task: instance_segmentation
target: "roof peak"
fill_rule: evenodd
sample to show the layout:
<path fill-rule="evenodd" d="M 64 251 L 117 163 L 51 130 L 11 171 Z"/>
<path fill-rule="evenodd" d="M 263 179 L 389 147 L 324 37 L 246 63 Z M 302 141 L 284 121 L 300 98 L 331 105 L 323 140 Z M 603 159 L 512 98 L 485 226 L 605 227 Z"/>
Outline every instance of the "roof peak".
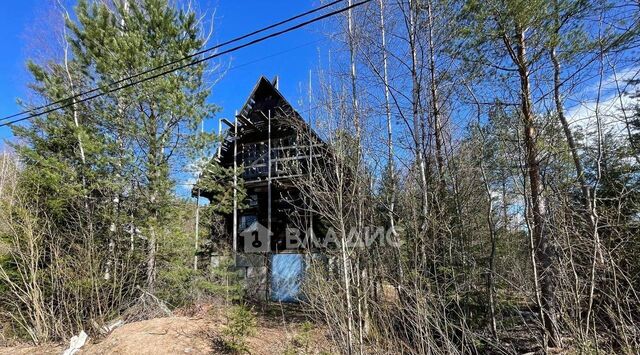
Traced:
<path fill-rule="evenodd" d="M 259 93 L 265 95 L 264 89 L 267 93 L 271 92 L 276 95 L 281 102 L 285 105 L 293 109 L 293 107 L 284 96 L 278 89 L 279 80 L 279 76 L 276 75 L 273 80 L 269 80 L 265 75 L 261 75 L 258 79 L 241 109 L 238 111 L 240 115 L 249 116 L 249 112 L 253 109 L 253 105 L 257 102 L 256 97 Z"/>

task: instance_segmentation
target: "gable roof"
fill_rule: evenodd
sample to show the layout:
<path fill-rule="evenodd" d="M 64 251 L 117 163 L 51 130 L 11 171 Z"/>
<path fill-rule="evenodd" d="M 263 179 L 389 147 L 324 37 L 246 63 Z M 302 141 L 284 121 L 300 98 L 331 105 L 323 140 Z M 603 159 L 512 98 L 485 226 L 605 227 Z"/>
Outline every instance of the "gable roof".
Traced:
<path fill-rule="evenodd" d="M 240 136 L 248 131 L 267 131 L 269 122 L 269 115 L 271 116 L 272 126 L 272 131 L 275 126 L 287 124 L 281 121 L 283 117 L 293 119 L 295 124 L 311 133 L 314 138 L 319 142 L 324 142 L 304 120 L 302 117 L 276 87 L 274 83 L 278 81 L 276 77 L 272 83 L 265 76 L 261 76 L 256 83 L 244 104 L 237 114 L 238 135 Z M 221 156 L 227 156 L 230 149 L 233 149 L 233 126 L 227 132 L 221 148 Z"/>
<path fill-rule="evenodd" d="M 325 145 L 324 141 L 315 132 L 276 87 L 277 77 L 272 82 L 262 75 L 256 83 L 241 109 L 237 113 L 237 125 L 239 140 L 246 134 L 263 134 L 268 130 L 269 118 L 271 116 L 271 131 L 288 130 L 303 130 L 310 134 L 315 142 Z M 222 165 L 229 167 L 233 160 L 234 130 L 233 122 L 232 126 L 225 132 L 219 154 L 212 158 Z M 196 187 L 191 193 L 195 195 Z M 202 196 L 206 197 L 204 191 Z"/>
<path fill-rule="evenodd" d="M 237 114 L 243 118 L 239 123 L 246 124 L 243 119 L 247 119 L 258 125 L 263 121 L 266 122 L 268 112 L 271 111 L 272 117 L 282 113 L 288 114 L 288 116 L 292 115 L 301 120 L 302 118 L 280 91 L 276 87 L 277 78 L 274 78 L 274 82 L 269 81 L 266 77 L 261 76 L 256 83 L 244 104 Z"/>

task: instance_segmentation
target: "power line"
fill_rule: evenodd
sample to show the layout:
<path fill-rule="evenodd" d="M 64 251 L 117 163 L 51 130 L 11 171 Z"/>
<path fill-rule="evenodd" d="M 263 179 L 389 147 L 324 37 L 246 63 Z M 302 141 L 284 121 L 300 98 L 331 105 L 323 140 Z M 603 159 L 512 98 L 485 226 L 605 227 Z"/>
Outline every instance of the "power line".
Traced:
<path fill-rule="evenodd" d="M 269 59 L 273 58 L 292 51 L 300 49 L 307 46 L 322 42 L 328 40 L 328 37 L 319 39 L 304 43 L 300 45 L 293 47 L 277 52 L 261 57 L 236 65 L 234 65 L 223 71 L 226 72 L 238 69 L 244 67 Z"/>
<path fill-rule="evenodd" d="M 109 89 L 94 95 L 86 97 L 75 102 L 73 102 L 24 117 L 0 124 L 0 127 L 11 125 L 28 119 L 36 117 L 64 108 L 71 106 L 97 98 L 113 92 L 133 86 L 159 77 L 178 70 L 201 63 L 206 61 L 238 50 L 264 41 L 271 38 L 276 37 L 324 19 L 335 15 L 369 2 L 372 0 L 364 0 L 341 9 L 333 11 L 323 15 L 290 27 L 280 31 L 261 37 L 246 43 L 206 57 L 182 65 L 172 69 L 166 70 L 148 77 L 124 85 Z"/>
<path fill-rule="evenodd" d="M 217 45 L 201 50 L 184 57 L 138 73 L 113 82 L 107 85 L 106 88 L 109 88 L 127 81 L 155 71 L 184 61 L 220 48 L 274 28 L 322 10 L 345 0 L 336 0 L 322 6 L 307 11 L 281 21 L 226 41 Z M 96 87 L 90 90 L 37 107 L 0 118 L 1 122 L 15 117 L 51 107 L 98 91 L 105 88 Z M 21 121 L 21 119 L 0 125 L 0 127 L 10 124 Z M 52 111 L 46 111 L 36 115 L 40 115 Z M 23 119 L 37 117 L 32 115 Z M 68 106 L 62 106 L 56 109 L 62 108 Z"/>

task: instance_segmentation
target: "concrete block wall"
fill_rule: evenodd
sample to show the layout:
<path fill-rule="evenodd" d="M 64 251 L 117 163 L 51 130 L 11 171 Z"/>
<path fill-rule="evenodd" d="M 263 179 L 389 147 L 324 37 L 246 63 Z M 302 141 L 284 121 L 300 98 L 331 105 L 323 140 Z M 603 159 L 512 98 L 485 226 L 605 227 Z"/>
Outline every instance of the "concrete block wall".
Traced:
<path fill-rule="evenodd" d="M 236 267 L 242 279 L 242 283 L 247 297 L 256 300 L 267 300 L 269 289 L 269 254 L 236 254 Z"/>

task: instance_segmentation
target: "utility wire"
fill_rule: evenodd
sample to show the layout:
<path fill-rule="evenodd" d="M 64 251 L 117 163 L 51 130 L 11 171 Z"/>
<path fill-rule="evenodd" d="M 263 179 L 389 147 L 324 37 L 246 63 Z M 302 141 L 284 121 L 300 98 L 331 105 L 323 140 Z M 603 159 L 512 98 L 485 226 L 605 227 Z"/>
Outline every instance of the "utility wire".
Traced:
<path fill-rule="evenodd" d="M 178 70 L 201 63 L 206 61 L 267 40 L 306 26 L 364 4 L 372 0 L 364 0 L 341 9 L 333 11 L 323 15 L 301 23 L 256 39 L 246 43 L 206 57 L 182 65 L 172 69 L 166 70 L 148 77 L 119 86 L 81 99 L 70 103 L 53 108 L 21 118 L 0 124 L 0 127 L 11 125 L 28 119 L 36 117 L 71 106 L 97 98 L 116 91 L 130 87 L 159 77 Z"/>
<path fill-rule="evenodd" d="M 184 61 L 190 59 L 199 55 L 204 54 L 255 35 L 317 12 L 345 0 L 336 0 L 329 3 L 278 22 L 243 35 L 239 36 L 216 45 L 199 51 L 179 59 L 163 64 L 160 66 L 148 69 L 138 73 L 113 82 L 107 85 L 106 88 L 109 88 L 135 78 L 151 73 L 155 71 Z M 57 100 L 48 104 L 33 108 L 17 113 L 0 118 L 1 122 L 9 119 L 36 111 L 49 108 L 56 105 L 90 94 L 105 88 L 96 87 L 92 89 L 72 96 Z M 21 121 L 21 119 L 6 123 L 10 124 Z M 40 115 L 52 111 L 46 111 L 36 115 Z M 25 118 L 37 117 L 33 115 Z M 62 108 L 67 106 L 62 106 L 56 109 Z M 5 126 L 3 123 L 0 127 Z"/>

